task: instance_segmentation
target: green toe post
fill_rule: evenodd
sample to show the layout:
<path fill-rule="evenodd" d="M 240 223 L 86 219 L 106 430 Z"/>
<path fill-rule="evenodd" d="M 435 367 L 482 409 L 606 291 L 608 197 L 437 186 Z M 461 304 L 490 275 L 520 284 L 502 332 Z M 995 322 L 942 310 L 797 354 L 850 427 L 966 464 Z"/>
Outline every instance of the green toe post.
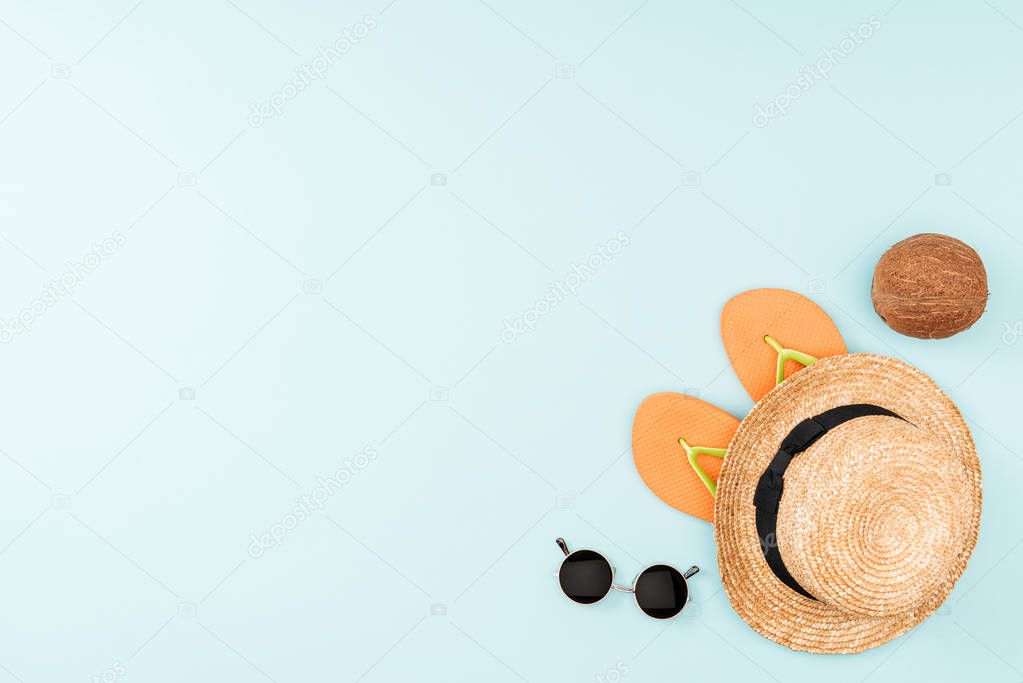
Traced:
<path fill-rule="evenodd" d="M 690 465 L 699 477 L 712 496 L 716 496 L 717 484 L 706 472 L 699 464 L 696 459 L 698 455 L 702 454 L 722 458 L 726 455 L 727 449 L 699 447 L 692 447 L 686 442 L 684 438 L 680 438 L 679 443 L 686 451 L 688 461 Z"/>
<path fill-rule="evenodd" d="M 777 352 L 776 379 L 776 385 L 781 383 L 785 380 L 784 370 L 786 362 L 790 360 L 796 361 L 804 366 L 809 366 L 816 362 L 818 359 L 805 353 L 791 349 L 783 348 L 774 338 L 769 335 L 765 335 L 763 340 Z"/>

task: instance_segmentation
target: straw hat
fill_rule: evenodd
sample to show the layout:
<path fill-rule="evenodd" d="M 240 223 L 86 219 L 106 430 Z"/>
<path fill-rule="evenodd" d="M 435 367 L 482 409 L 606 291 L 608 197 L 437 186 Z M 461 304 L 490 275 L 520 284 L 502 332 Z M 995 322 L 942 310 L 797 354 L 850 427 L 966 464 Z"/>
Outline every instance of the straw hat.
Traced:
<path fill-rule="evenodd" d="M 827 357 L 787 378 L 763 397 L 738 427 L 722 463 L 714 510 L 719 566 L 726 593 L 739 615 L 761 635 L 791 648 L 814 653 L 855 653 L 874 647 L 905 633 L 935 611 L 947 598 L 976 544 L 981 510 L 981 478 L 979 462 L 968 428 L 954 404 L 927 375 L 896 359 L 875 355 L 856 354 Z"/>

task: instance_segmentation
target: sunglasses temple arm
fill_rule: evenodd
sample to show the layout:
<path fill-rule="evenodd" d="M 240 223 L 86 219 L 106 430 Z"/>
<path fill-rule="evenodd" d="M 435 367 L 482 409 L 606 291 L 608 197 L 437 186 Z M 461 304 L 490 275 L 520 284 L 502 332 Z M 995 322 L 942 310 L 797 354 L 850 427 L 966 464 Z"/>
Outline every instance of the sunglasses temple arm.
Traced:
<path fill-rule="evenodd" d="M 559 548 L 561 549 L 565 556 L 567 556 L 570 554 L 566 543 L 564 539 L 559 537 L 555 541 Z"/>
<path fill-rule="evenodd" d="M 683 574 L 683 578 L 688 579 L 700 572 L 700 568 L 696 566 L 692 566 Z"/>

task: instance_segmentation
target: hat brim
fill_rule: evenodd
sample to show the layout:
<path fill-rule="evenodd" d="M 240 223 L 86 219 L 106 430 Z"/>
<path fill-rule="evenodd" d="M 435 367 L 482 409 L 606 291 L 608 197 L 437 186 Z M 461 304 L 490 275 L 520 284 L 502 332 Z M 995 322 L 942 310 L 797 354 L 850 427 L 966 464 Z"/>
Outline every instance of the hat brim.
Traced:
<path fill-rule="evenodd" d="M 931 615 L 945 600 L 964 571 L 978 536 L 982 500 L 980 464 L 968 427 L 955 405 L 928 376 L 899 360 L 879 355 L 855 354 L 825 358 L 785 380 L 762 399 L 741 423 L 730 445 L 721 470 L 715 507 L 715 533 L 720 573 L 731 604 L 743 620 L 763 636 L 795 650 L 817 653 L 855 653 L 878 646 L 903 634 Z M 967 542 L 951 565 L 947 577 L 909 613 L 891 617 L 872 617 L 854 614 L 802 596 L 781 582 L 765 562 L 756 528 L 754 494 L 758 481 L 787 433 L 799 422 L 837 406 L 867 402 L 893 411 L 948 446 L 948 454 L 961 460 L 972 500 Z"/>

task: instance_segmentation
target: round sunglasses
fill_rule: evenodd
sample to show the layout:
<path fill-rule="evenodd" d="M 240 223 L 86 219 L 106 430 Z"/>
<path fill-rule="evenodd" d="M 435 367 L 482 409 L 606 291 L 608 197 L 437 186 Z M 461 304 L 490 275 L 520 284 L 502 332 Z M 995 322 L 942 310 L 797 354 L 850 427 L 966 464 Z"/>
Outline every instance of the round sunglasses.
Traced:
<path fill-rule="evenodd" d="M 651 565 L 642 570 L 630 587 L 614 584 L 615 569 L 603 555 L 591 549 L 581 549 L 570 552 L 564 539 L 557 537 L 556 542 L 565 555 L 559 571 L 555 575 L 564 594 L 574 602 L 588 605 L 597 603 L 609 594 L 611 590 L 633 593 L 639 608 L 650 617 L 658 619 L 669 619 L 678 615 L 688 602 L 689 593 L 687 580 L 700 571 L 697 566 L 693 566 L 684 573 L 666 564 Z"/>

